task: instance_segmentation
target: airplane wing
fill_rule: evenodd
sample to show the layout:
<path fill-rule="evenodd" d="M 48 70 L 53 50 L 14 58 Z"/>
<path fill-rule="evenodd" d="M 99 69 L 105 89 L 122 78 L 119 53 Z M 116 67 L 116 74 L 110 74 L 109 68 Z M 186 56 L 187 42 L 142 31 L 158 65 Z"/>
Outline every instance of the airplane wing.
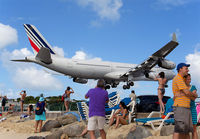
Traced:
<path fill-rule="evenodd" d="M 178 42 L 177 42 L 175 33 L 174 32 L 172 40 L 156 52 L 153 54 L 143 62 L 135 67 L 132 68 L 122 76 L 134 75 L 132 76 L 140 76 L 141 74 L 145 74 L 145 73 L 150 71 L 154 66 L 158 64 L 160 60 L 164 60 L 165 57 L 174 49 L 175 49 L 178 44 Z"/>

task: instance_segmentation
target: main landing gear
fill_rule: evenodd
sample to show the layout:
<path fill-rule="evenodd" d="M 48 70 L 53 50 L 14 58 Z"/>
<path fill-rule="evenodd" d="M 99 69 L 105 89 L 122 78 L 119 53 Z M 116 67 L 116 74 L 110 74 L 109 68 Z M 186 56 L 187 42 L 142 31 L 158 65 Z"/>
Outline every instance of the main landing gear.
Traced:
<path fill-rule="evenodd" d="M 126 84 L 128 85 L 123 85 L 123 89 L 125 90 L 126 89 L 130 89 L 130 86 L 134 86 L 134 83 L 132 82 L 128 83 Z"/>

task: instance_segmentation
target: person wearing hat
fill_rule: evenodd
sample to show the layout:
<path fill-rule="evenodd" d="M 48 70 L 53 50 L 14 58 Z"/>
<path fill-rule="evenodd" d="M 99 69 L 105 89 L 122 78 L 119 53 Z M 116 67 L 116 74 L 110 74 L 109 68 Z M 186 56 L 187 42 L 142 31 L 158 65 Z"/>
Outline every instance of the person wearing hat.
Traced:
<path fill-rule="evenodd" d="M 43 97 L 40 97 L 39 99 L 39 103 L 38 101 L 36 105 L 35 116 L 35 122 L 36 120 L 35 125 L 35 133 L 37 133 L 37 129 L 39 125 L 39 132 L 41 132 L 42 125 L 43 121 L 47 120 L 46 119 L 45 108 L 46 103 L 45 105 L 45 101 Z"/>
<path fill-rule="evenodd" d="M 175 123 L 174 130 L 173 138 L 176 139 L 185 139 L 189 138 L 189 132 L 192 132 L 193 130 L 192 118 L 190 110 L 190 103 L 191 97 L 198 97 L 198 95 L 194 92 L 190 92 L 190 91 L 187 86 L 184 79 L 184 76 L 188 75 L 189 69 L 187 68 L 191 65 L 189 64 L 183 63 L 179 63 L 177 66 L 177 70 L 178 74 L 173 78 L 172 84 L 172 88 L 174 96 L 174 102 L 173 107 Z"/>

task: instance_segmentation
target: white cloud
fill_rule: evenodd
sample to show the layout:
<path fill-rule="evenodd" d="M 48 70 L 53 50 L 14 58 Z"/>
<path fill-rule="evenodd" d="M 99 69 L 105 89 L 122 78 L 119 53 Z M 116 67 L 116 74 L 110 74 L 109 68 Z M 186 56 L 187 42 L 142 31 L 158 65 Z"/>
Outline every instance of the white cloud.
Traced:
<path fill-rule="evenodd" d="M 56 46 L 54 47 L 53 48 L 58 55 L 62 57 L 64 57 L 65 54 L 63 48 L 61 48 Z"/>
<path fill-rule="evenodd" d="M 6 90 L 6 94 L 3 94 L 7 96 L 7 98 L 11 99 L 15 98 L 19 98 L 20 96 L 19 97 L 19 92 L 15 92 L 11 89 L 7 89 L 9 90 Z"/>
<path fill-rule="evenodd" d="M 27 87 L 32 89 L 33 90 L 45 90 L 49 91 L 60 90 L 62 89 L 62 84 L 55 78 L 50 74 L 46 73 L 44 70 L 40 70 L 35 67 L 31 66 L 27 68 L 19 68 L 16 70 L 16 74 L 14 75 L 13 79 L 16 85 L 21 88 L 27 88 Z"/>
<path fill-rule="evenodd" d="M 10 72 L 15 69 L 20 68 L 24 68 L 28 65 L 27 64 L 21 63 L 16 63 L 9 60 L 16 59 L 23 59 L 27 56 L 33 56 L 34 54 L 26 48 L 23 48 L 19 50 L 17 49 L 16 49 L 11 52 L 10 52 L 5 49 L 4 50 L 0 52 L 0 59 L 2 62 L 4 67 L 6 67 Z"/>
<path fill-rule="evenodd" d="M 3 65 L 9 72 L 12 76 L 13 80 L 17 87 L 22 88 L 27 88 L 33 90 L 39 90 L 41 91 L 46 90 L 50 91 L 61 90 L 63 85 L 62 84 L 62 83 L 58 81 L 55 77 L 50 74 L 47 73 L 43 70 L 36 68 L 36 65 L 34 65 L 30 63 L 22 63 L 9 61 L 12 59 L 22 59 L 27 56 L 33 56 L 33 53 L 26 48 L 23 48 L 19 50 L 15 50 L 11 52 L 4 50 L 0 54 L 0 60 L 2 61 Z"/>
<path fill-rule="evenodd" d="M 119 20 L 120 19 L 120 15 L 119 10 L 122 6 L 123 5 L 122 0 L 77 0 L 78 4 L 83 7 L 91 7 L 93 11 L 95 11 L 100 18 L 101 19 L 105 19 L 113 21 Z"/>
<path fill-rule="evenodd" d="M 85 53 L 84 51 L 76 51 L 74 57 L 73 55 L 72 59 L 83 60 L 88 60 L 101 61 L 102 59 L 98 57 L 94 57 Z"/>
<path fill-rule="evenodd" d="M 186 57 L 186 63 L 189 63 L 190 65 L 189 71 L 191 74 L 192 78 L 192 82 L 196 85 L 200 84 L 200 73 L 199 75 L 200 67 L 200 51 L 199 51 L 196 49 L 194 53 L 192 54 L 188 54 Z M 196 46 L 197 47 L 195 48 L 200 48 L 200 44 L 199 42 Z"/>
<path fill-rule="evenodd" d="M 15 29 L 8 25 L 3 25 L 5 24 L 0 23 L 0 49 L 5 47 L 11 44 L 14 44 L 18 42 L 18 38 L 16 29 Z"/>
<path fill-rule="evenodd" d="M 0 96 L 7 96 L 7 98 L 13 98 L 11 99 L 20 97 L 18 92 L 14 92 L 13 90 L 9 88 L 10 89 L 6 88 L 5 84 L 1 84 L 0 82 Z"/>
<path fill-rule="evenodd" d="M 85 53 L 82 51 L 76 51 L 74 57 L 73 55 L 72 59 L 83 60 L 87 59 L 86 58 L 86 53 Z"/>

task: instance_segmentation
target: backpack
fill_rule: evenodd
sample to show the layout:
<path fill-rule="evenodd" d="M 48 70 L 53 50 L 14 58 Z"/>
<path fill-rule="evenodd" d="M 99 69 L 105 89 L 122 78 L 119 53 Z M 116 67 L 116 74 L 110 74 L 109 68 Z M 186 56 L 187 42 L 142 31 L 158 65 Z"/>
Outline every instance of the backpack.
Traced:
<path fill-rule="evenodd" d="M 41 104 L 40 106 L 38 102 L 35 112 L 36 115 L 42 115 L 44 110 L 44 109 Z"/>

